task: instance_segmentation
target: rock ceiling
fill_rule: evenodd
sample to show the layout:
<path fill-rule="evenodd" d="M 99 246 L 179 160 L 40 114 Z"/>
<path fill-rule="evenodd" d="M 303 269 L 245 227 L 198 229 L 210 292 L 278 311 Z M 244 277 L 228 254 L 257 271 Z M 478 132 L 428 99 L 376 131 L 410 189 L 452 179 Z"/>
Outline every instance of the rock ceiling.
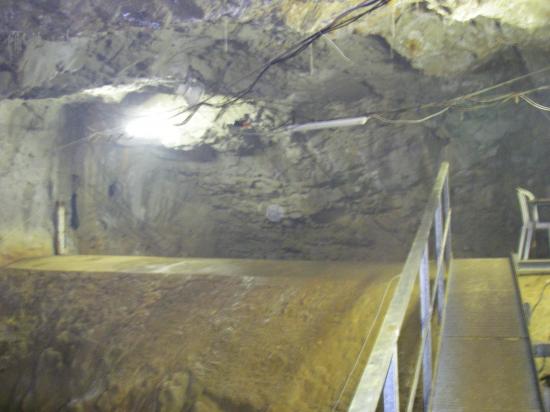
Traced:
<path fill-rule="evenodd" d="M 174 113 L 207 97 L 218 103 L 248 87 L 262 65 L 307 36 L 322 28 L 341 13 L 360 2 L 348 0 L 297 1 L 233 0 L 154 0 L 111 1 L 105 0 L 51 0 L 33 1 L 7 0 L 1 15 L 0 95 L 7 98 L 95 97 L 107 103 L 124 101 L 131 112 L 157 109 L 144 97 L 128 101 L 128 97 L 146 91 L 154 102 L 171 99 Z M 327 117 L 341 117 L 451 97 L 487 85 L 487 80 L 476 77 L 480 68 L 494 70 L 494 80 L 504 80 L 509 75 L 541 68 L 550 47 L 550 3 L 545 0 L 399 0 L 389 1 L 379 0 L 381 7 L 350 25 L 321 37 L 312 45 L 296 56 L 270 68 L 247 97 L 255 107 L 234 105 L 230 111 L 202 108 L 199 116 L 209 121 L 223 119 L 223 125 L 239 124 L 248 113 L 270 130 L 278 125 Z M 183 146 L 203 138 L 207 128 L 204 123 L 193 126 L 197 131 L 187 142 L 167 139 L 167 146 Z M 183 113 L 175 122 L 186 121 Z M 501 69 L 514 61 L 510 70 Z M 125 110 L 119 117 L 129 115 Z"/>
<path fill-rule="evenodd" d="M 356 5 L 358 1 L 344 0 L 301 1 L 223 0 L 194 2 L 190 0 L 121 1 L 103 0 L 58 0 L 26 1 L 6 0 L 0 19 L 3 28 L 0 33 L 3 42 L 2 65 L 3 95 L 8 94 L 10 79 L 19 88 L 45 87 L 58 77 L 85 72 L 101 72 L 106 78 L 88 78 L 90 85 L 111 84 L 113 79 L 150 77 L 183 80 L 188 74 L 184 66 L 176 64 L 180 56 L 201 51 L 212 55 L 212 63 L 225 66 L 246 52 L 253 68 L 305 35 L 319 29 L 344 10 Z M 342 56 L 341 67 L 351 62 L 368 68 L 369 61 L 343 58 L 348 54 L 361 54 L 352 48 L 370 48 L 369 36 L 378 37 L 385 47 L 393 49 L 393 53 L 407 60 L 415 68 L 437 76 L 453 75 L 469 70 L 505 48 L 547 47 L 550 39 L 550 3 L 544 0 L 394 0 L 353 24 L 319 40 L 313 52 L 321 54 L 318 64 L 323 67 L 322 52 L 327 46 Z M 211 67 L 202 76 L 208 77 L 210 71 L 223 68 Z M 152 54 L 148 58 L 142 55 L 145 48 Z M 127 62 L 127 67 L 117 66 Z"/>

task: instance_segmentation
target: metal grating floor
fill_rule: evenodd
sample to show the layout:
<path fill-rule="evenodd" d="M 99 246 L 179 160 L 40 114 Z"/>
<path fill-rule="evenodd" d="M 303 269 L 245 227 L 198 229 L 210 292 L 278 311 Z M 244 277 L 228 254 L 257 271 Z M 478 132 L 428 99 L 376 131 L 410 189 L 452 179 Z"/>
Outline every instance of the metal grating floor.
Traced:
<path fill-rule="evenodd" d="M 441 342 L 431 405 L 432 411 L 445 412 L 522 411 L 542 411 L 536 377 L 534 373 L 528 339 L 524 325 L 514 277 L 508 259 L 469 259 L 453 261 L 453 267 L 449 282 Z"/>

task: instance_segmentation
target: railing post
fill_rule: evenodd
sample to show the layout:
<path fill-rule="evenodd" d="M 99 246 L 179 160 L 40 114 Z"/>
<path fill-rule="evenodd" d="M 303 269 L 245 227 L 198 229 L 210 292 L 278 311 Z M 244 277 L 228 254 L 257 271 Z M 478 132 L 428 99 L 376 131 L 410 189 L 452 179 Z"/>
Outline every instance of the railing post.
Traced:
<path fill-rule="evenodd" d="M 66 255 L 66 210 L 65 206 L 63 202 L 56 202 L 54 235 L 55 237 L 54 246 L 56 255 Z"/>
<path fill-rule="evenodd" d="M 430 291 L 430 287 L 428 251 L 428 243 L 426 243 L 420 263 L 419 273 L 420 293 L 421 325 L 421 334 L 426 333 L 426 340 L 422 356 L 423 395 L 424 407 L 424 411 L 428 411 L 431 387 L 432 375 L 432 358 L 431 335 L 430 327 L 431 323 L 431 316 L 430 312 L 431 306 Z"/>
<path fill-rule="evenodd" d="M 449 175 L 447 175 L 444 185 L 443 190 L 443 214 L 446 223 L 449 216 L 450 206 L 450 200 L 449 179 Z M 447 268 L 449 267 L 452 257 L 452 250 L 451 246 L 452 242 L 451 235 L 451 230 L 449 230 L 448 236 L 446 242 L 445 249 L 445 253 Z"/>
<path fill-rule="evenodd" d="M 443 230 L 442 215 L 442 205 L 440 201 L 434 215 L 434 221 L 435 225 L 434 229 L 435 241 L 435 260 L 437 261 L 441 252 L 441 246 Z"/>
<path fill-rule="evenodd" d="M 442 207 L 441 196 L 440 198 L 439 204 L 435 212 L 434 220 L 435 222 L 434 235 L 435 233 L 435 262 L 439 262 L 440 254 L 445 252 L 441 250 L 443 231 L 443 226 Z M 441 322 L 442 318 L 443 307 L 444 293 L 444 285 L 445 281 L 444 276 L 440 273 L 442 268 L 437 267 L 436 279 L 437 279 L 436 291 L 437 297 L 438 321 Z"/>
<path fill-rule="evenodd" d="M 398 356 L 397 345 L 394 345 L 393 355 L 388 371 L 384 385 L 383 394 L 384 408 L 384 412 L 399 412 L 400 408 L 399 399 L 399 392 L 398 369 Z"/>
<path fill-rule="evenodd" d="M 431 319 L 434 303 L 430 297 L 429 252 L 430 235 L 434 224 L 434 216 L 436 209 L 441 208 L 443 233 L 439 245 L 439 266 L 443 266 L 444 257 L 450 256 L 450 248 L 443 247 L 450 217 L 448 182 L 448 162 L 443 162 L 440 168 L 410 250 L 408 254 L 398 283 L 381 325 L 376 339 L 348 410 L 350 412 L 375 412 L 383 398 L 385 410 L 398 411 L 400 406 L 399 399 L 397 344 L 416 285 L 416 275 L 420 277 L 421 322 L 422 350 L 417 353 L 414 382 L 411 388 L 413 397 L 416 392 L 417 384 L 422 374 L 423 380 L 423 403 L 425 410 L 429 407 L 432 379 L 432 352 Z M 414 407 L 414 398 L 409 398 L 407 404 L 408 411 Z M 444 186 L 446 191 L 443 196 Z"/>

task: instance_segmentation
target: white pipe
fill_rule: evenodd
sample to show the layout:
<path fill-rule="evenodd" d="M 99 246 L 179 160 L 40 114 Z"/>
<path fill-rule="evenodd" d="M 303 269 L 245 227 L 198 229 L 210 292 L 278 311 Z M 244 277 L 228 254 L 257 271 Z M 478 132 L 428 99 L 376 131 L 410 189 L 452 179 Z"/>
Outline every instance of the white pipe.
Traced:
<path fill-rule="evenodd" d="M 66 210 L 65 206 L 63 202 L 57 202 L 56 207 L 56 212 L 55 243 L 55 251 L 56 255 L 62 255 L 66 254 Z"/>
<path fill-rule="evenodd" d="M 360 117 L 339 119 L 307 123 L 299 125 L 295 125 L 289 126 L 287 130 L 294 132 L 298 132 L 331 128 L 350 127 L 357 126 L 361 126 L 366 124 L 369 118 L 370 117 L 364 116 Z"/>

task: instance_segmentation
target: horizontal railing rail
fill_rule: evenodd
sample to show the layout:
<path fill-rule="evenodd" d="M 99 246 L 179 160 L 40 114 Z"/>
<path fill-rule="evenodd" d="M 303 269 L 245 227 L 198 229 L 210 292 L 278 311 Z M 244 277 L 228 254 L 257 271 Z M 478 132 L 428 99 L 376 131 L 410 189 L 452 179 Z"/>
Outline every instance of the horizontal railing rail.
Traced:
<path fill-rule="evenodd" d="M 426 206 L 418 229 L 404 265 L 397 285 L 351 403 L 349 408 L 349 412 L 374 412 L 383 397 L 384 411 L 400 412 L 398 356 L 397 344 L 418 277 L 420 294 L 420 348 L 416 360 L 413 379 L 406 404 L 406 411 L 413 411 L 420 377 L 422 375 L 422 388 L 423 410 L 428 411 L 431 392 L 433 368 L 432 363 L 432 337 L 431 324 L 435 306 L 437 302 L 438 321 L 441 321 L 445 294 L 445 276 L 449 269 L 452 260 L 451 241 L 451 216 L 449 186 L 449 165 L 446 161 L 441 166 Z M 432 292 L 430 288 L 429 245 L 432 231 L 434 243 L 435 275 Z"/>

